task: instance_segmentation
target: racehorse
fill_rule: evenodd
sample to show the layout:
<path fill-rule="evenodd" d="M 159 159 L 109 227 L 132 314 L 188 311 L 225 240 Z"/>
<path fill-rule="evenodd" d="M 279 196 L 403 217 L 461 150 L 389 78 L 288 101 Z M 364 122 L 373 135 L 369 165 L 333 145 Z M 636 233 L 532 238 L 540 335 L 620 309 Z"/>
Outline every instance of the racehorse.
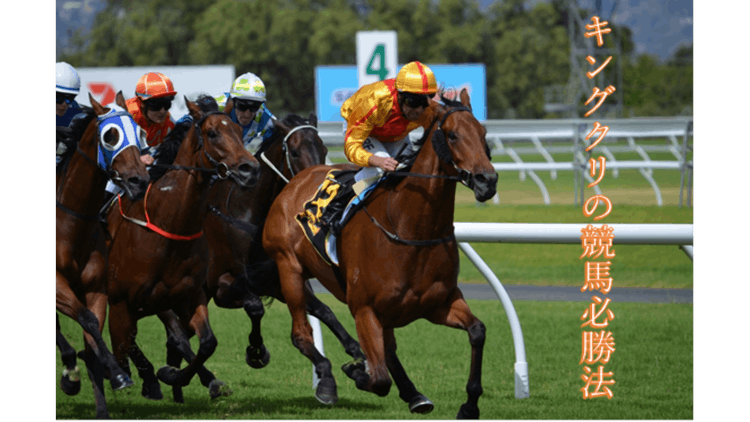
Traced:
<path fill-rule="evenodd" d="M 257 185 L 249 189 L 238 189 L 229 181 L 218 181 L 210 190 L 208 203 L 211 210 L 204 225 L 203 247 L 207 257 L 205 261 L 208 267 L 206 289 L 218 306 L 231 309 L 243 308 L 253 322 L 246 354 L 246 363 L 253 368 L 263 368 L 269 361 L 270 355 L 263 343 L 260 326 L 264 311 L 261 295 L 283 300 L 275 264 L 262 249 L 261 236 L 266 216 L 273 200 L 293 176 L 306 168 L 324 163 L 327 149 L 317 134 L 317 117 L 311 112 L 308 121 L 294 114 L 287 115 L 282 121 L 274 121 L 274 134 L 263 142 L 254 156 L 261 162 L 261 176 Z M 342 343 L 349 354 L 356 359 L 365 359 L 358 343 L 348 334 L 330 309 L 315 297 L 310 286 L 306 285 L 308 312 L 325 323 Z M 178 367 L 182 358 L 189 362 L 192 358 L 188 340 L 181 337 L 189 331 L 188 327 L 179 328 L 179 323 L 172 312 L 158 314 L 167 329 L 168 341 L 168 365 Z M 202 369 L 198 372 L 203 385 L 210 386 L 214 377 L 210 371 Z M 184 402 L 180 386 L 173 386 L 173 395 L 176 402 Z M 149 389 L 154 392 L 159 386 L 153 377 L 148 377 L 153 385 Z M 218 393 L 210 393 L 214 398 Z"/>
<path fill-rule="evenodd" d="M 67 148 L 57 169 L 56 184 L 56 294 L 57 310 L 77 321 L 83 327 L 85 347 L 83 356 L 94 390 L 97 418 L 107 418 L 108 414 L 103 387 L 103 377 L 108 375 L 114 391 L 134 385 L 132 381 L 118 365 L 101 337 L 106 314 L 106 277 L 107 257 L 102 228 L 97 218 L 107 180 L 112 180 L 133 199 L 143 196 L 149 179 L 145 164 L 140 160 L 138 127 L 127 112 L 123 95 L 119 91 L 114 102 L 118 107 L 103 107 L 89 95 L 92 108 L 85 108 L 84 115 L 76 118 L 66 136 L 61 137 Z M 66 394 L 72 395 L 81 390 L 75 352 L 60 332 L 58 316 L 57 329 L 57 341 L 65 367 L 60 386 Z M 64 131 L 58 128 L 58 135 Z"/>
<path fill-rule="evenodd" d="M 281 122 L 275 122 L 275 134 L 261 145 L 255 156 L 262 162 L 262 176 L 255 188 L 248 190 L 238 190 L 226 182 L 218 182 L 210 193 L 211 212 L 204 225 L 206 250 L 208 254 L 207 289 L 217 306 L 230 309 L 243 308 L 252 321 L 252 330 L 248 338 L 250 344 L 246 350 L 246 363 L 253 368 L 263 368 L 269 361 L 270 355 L 263 343 L 261 332 L 261 319 L 265 312 L 260 296 L 272 297 L 283 301 L 275 263 L 266 255 L 262 248 L 261 237 L 266 217 L 271 204 L 281 190 L 295 174 L 311 166 L 324 164 L 327 149 L 317 134 L 317 118 L 311 112 L 308 122 L 296 115 L 289 115 Z M 314 295 L 310 286 L 305 285 L 307 311 L 325 323 L 342 343 L 346 351 L 356 359 L 364 357 L 358 343 L 348 334 L 330 309 Z M 179 353 L 171 353 L 179 365 Z"/>
<path fill-rule="evenodd" d="M 318 166 L 303 171 L 285 187 L 271 207 L 263 234 L 263 247 L 277 264 L 281 282 L 281 288 L 292 318 L 292 342 L 313 364 L 320 379 L 317 394 L 335 399 L 337 393 L 330 362 L 316 350 L 305 312 L 304 282 L 314 276 L 339 300 L 347 304 L 354 319 L 359 340 L 367 359 L 366 366 L 355 360 L 341 367 L 358 388 L 382 396 L 387 395 L 392 384 L 388 371 L 392 375 L 400 392 L 399 397 L 407 403 L 412 412 L 427 413 L 435 406 L 416 389 L 409 379 L 396 354 L 395 328 L 404 326 L 419 318 L 467 331 L 472 349 L 470 377 L 466 389 L 469 398 L 460 408 L 457 418 L 479 418 L 478 399 L 482 393 L 481 368 L 485 331 L 483 323 L 472 314 L 457 285 L 459 259 L 453 224 L 456 182 L 460 181 L 473 190 L 477 201 L 486 201 L 496 193 L 497 176 L 490 162 L 485 129 L 472 114 L 469 96 L 463 89 L 458 103 L 441 96 L 443 104 L 431 100 L 420 121 L 425 130 L 423 138 L 417 144 L 422 146 L 412 165 L 410 176 L 391 175 L 371 192 L 362 211 L 355 214 L 339 235 L 339 270 L 345 284 L 339 285 L 336 273 L 316 252 L 295 219 L 302 210 L 304 202 L 313 196 L 332 167 Z"/>
<path fill-rule="evenodd" d="M 171 165 L 172 169 L 149 185 L 148 190 L 142 202 L 118 198 L 119 203 L 108 211 L 108 231 L 112 239 L 108 244 L 110 260 L 108 275 L 108 289 L 110 309 L 109 326 L 114 354 L 119 364 L 129 373 L 128 357 L 135 342 L 138 319 L 172 309 L 178 317 L 188 321 L 190 329 L 201 339 L 198 354 L 183 371 L 166 365 L 157 372 L 159 379 L 169 385 L 187 385 L 198 370 L 214 351 L 217 344 L 208 320 L 207 297 L 203 288 L 203 276 L 192 271 L 203 257 L 198 253 L 199 238 L 207 212 L 207 194 L 213 176 L 223 179 L 229 178 L 241 187 L 248 187 L 257 183 L 259 163 L 243 146 L 241 128 L 226 114 L 218 111 L 204 114 L 196 104 L 185 99 L 195 124 L 191 126 L 184 140 L 176 138 L 173 144 L 165 142 L 160 145 L 157 160 L 158 165 Z"/>

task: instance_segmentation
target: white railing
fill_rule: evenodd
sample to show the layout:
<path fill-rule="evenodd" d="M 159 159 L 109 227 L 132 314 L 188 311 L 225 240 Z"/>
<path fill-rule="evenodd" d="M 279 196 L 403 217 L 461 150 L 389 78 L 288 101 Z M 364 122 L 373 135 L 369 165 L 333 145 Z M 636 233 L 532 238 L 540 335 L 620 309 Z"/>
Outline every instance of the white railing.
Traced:
<path fill-rule="evenodd" d="M 514 366 L 515 380 L 515 397 L 520 399 L 529 397 L 528 368 L 522 330 L 512 301 L 499 280 L 468 242 L 505 243 L 568 244 L 581 244 L 582 230 L 589 224 L 538 224 L 516 223 L 478 223 L 454 222 L 455 235 L 461 249 L 487 280 L 501 301 L 509 320 L 513 337 L 516 359 Z M 693 224 L 609 224 L 613 229 L 613 244 L 670 245 L 680 245 L 691 260 L 693 259 Z M 323 344 L 320 323 L 316 318 L 308 316 L 312 325 L 315 343 L 319 351 L 323 354 Z M 317 378 L 313 367 L 313 389 L 317 384 Z"/>
<path fill-rule="evenodd" d="M 551 179 L 556 180 L 558 170 L 574 171 L 582 194 L 585 181 L 594 182 L 586 170 L 587 162 L 583 149 L 584 139 L 593 128 L 594 121 L 610 128 L 604 139 L 596 149 L 607 157 L 607 168 L 612 170 L 613 177 L 618 177 L 619 169 L 637 169 L 653 188 L 658 206 L 664 205 L 661 192 L 652 175 L 654 169 L 680 170 L 681 182 L 679 205 L 683 204 L 683 192 L 687 184 L 687 205 L 692 205 L 692 161 L 686 161 L 688 150 L 692 151 L 692 145 L 688 145 L 688 139 L 692 134 L 692 117 L 674 117 L 669 118 L 593 119 L 523 120 L 489 120 L 482 123 L 487 128 L 487 139 L 491 146 L 493 156 L 504 155 L 511 157 L 514 163 L 493 163 L 497 171 L 518 171 L 520 180 L 525 181 L 527 173 L 539 188 L 545 204 L 551 203 L 545 184 L 535 171 L 550 171 Z M 319 134 L 328 146 L 343 146 L 343 122 L 319 122 Z M 652 161 L 647 152 L 671 152 L 676 161 Z M 613 153 L 637 152 L 643 160 L 637 161 L 617 161 Z M 635 140 L 646 138 L 667 138 L 664 145 L 638 145 Z M 551 153 L 571 153 L 572 162 L 554 162 Z M 523 162 L 521 155 L 541 155 L 544 162 Z M 422 136 L 424 130 L 419 128 L 409 135 L 414 140 Z M 343 152 L 338 151 L 329 153 L 331 158 L 343 158 Z M 595 194 L 603 194 L 598 186 L 594 186 Z M 628 145 L 613 145 L 624 139 Z M 501 202 L 497 194 L 493 199 L 494 204 Z M 580 195 L 575 194 L 576 202 Z"/>

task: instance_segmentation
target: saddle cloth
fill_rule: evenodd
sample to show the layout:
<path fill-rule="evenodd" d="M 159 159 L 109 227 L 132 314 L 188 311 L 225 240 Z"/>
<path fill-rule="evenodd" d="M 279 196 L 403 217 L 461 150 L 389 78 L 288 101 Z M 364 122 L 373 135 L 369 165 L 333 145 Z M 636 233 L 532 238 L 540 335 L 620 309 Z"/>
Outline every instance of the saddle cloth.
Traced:
<path fill-rule="evenodd" d="M 316 192 L 303 206 L 303 210 L 295 217 L 298 223 L 320 257 L 330 265 L 338 265 L 336 237 L 344 226 L 362 205 L 365 198 L 377 185 L 382 176 L 378 176 L 355 183 L 354 176 L 359 170 L 330 170 L 326 175 L 325 179 Z"/>

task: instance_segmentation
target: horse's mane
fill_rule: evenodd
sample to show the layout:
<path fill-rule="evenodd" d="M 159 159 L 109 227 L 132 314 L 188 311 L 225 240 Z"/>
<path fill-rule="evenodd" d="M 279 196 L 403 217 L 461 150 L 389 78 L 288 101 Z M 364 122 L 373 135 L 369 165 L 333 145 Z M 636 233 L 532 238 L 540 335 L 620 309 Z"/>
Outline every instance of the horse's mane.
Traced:
<path fill-rule="evenodd" d="M 167 135 L 162 143 L 158 147 L 154 155 L 155 160 L 158 160 L 158 164 L 169 165 L 173 164 L 183 141 L 195 122 L 191 121 L 185 121 L 176 125 Z M 215 111 L 219 111 L 218 104 L 214 98 L 209 95 L 203 94 L 195 102 L 204 114 Z M 152 181 L 157 180 L 165 174 L 169 169 L 161 166 L 150 166 L 149 171 L 150 177 Z"/>
<path fill-rule="evenodd" d="M 97 116 L 93 108 L 86 106 L 81 106 L 81 112 L 74 116 L 69 127 L 64 129 L 58 129 L 58 139 L 66 145 L 66 151 L 61 157 L 61 161 L 57 166 L 57 173 L 64 172 L 67 168 L 72 157 L 75 152 L 80 141 L 85 131 L 91 122 Z"/>
<path fill-rule="evenodd" d="M 309 122 L 303 118 L 295 114 L 287 114 L 281 121 L 284 125 L 290 129 L 298 126 L 305 125 L 309 124 Z M 278 131 L 274 131 L 274 133 L 267 139 L 262 142 L 259 147 L 255 154 L 255 158 L 259 158 L 261 153 L 267 150 L 279 139 L 283 138 L 282 134 Z"/>

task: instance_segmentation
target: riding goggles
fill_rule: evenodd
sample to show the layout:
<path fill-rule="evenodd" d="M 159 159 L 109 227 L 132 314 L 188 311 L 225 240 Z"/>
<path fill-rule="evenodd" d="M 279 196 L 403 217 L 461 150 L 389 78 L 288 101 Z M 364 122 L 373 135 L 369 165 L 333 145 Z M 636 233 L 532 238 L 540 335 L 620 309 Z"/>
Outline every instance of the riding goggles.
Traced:
<path fill-rule="evenodd" d="M 247 111 L 248 110 L 253 113 L 257 112 L 263 103 L 255 101 L 249 100 L 245 100 L 235 99 L 233 100 L 234 108 L 241 112 Z"/>
<path fill-rule="evenodd" d="M 405 104 L 411 108 L 417 108 L 421 107 L 426 108 L 429 106 L 428 100 L 428 96 L 419 94 L 408 93 L 404 92 L 402 94 Z"/>
<path fill-rule="evenodd" d="M 170 110 L 174 97 L 165 97 L 161 98 L 151 99 L 144 101 L 144 106 L 148 109 L 154 111 L 158 111 L 162 109 Z"/>
<path fill-rule="evenodd" d="M 65 103 L 67 104 L 71 104 L 74 100 L 76 96 L 73 94 L 69 94 L 57 93 L 56 96 L 56 103 L 59 104 Z"/>

